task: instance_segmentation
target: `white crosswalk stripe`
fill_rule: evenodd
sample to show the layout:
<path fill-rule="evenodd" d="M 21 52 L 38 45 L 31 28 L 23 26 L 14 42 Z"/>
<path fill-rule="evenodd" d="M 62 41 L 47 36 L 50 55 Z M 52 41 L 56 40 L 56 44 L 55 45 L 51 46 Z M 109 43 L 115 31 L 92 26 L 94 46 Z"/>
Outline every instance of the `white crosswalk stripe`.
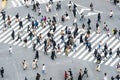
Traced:
<path fill-rule="evenodd" d="M 112 57 L 109 57 L 108 55 L 108 59 L 104 61 L 101 62 L 101 64 L 107 65 L 113 67 L 119 62 L 120 62 L 120 58 L 116 57 L 116 49 L 119 48 L 120 48 L 120 41 L 118 40 L 114 37 L 113 36 L 109 37 L 108 38 L 107 34 L 96 34 L 96 32 L 92 32 L 89 38 L 90 43 L 91 41 L 91 45 L 92 49 L 91 52 L 88 52 L 88 50 L 84 44 L 79 42 L 79 41 L 78 39 L 79 44 L 77 44 L 76 51 L 77 52 L 73 51 L 70 51 L 68 55 L 68 57 L 76 58 L 79 59 L 84 60 L 86 61 L 95 63 L 96 61 L 95 57 L 93 56 L 94 50 L 95 49 L 96 49 L 100 41 L 102 41 L 102 44 L 101 44 L 103 47 L 106 42 L 108 46 L 108 49 L 112 48 L 112 53 L 113 51 Z M 24 42 L 19 40 L 17 41 L 16 42 L 17 34 L 18 30 L 19 32 L 19 26 L 17 21 L 17 23 L 14 21 L 15 17 L 11 17 L 11 21 L 12 21 L 11 25 L 12 27 L 8 29 L 4 32 L 1 32 L 0 35 L 0 42 L 1 42 L 13 45 L 19 46 L 23 46 Z M 29 36 L 27 35 L 30 33 L 27 33 L 27 26 L 32 24 L 30 23 L 32 22 L 30 22 L 26 19 L 25 18 L 21 18 L 21 19 L 23 22 L 23 28 L 20 30 L 24 32 L 23 33 L 21 36 L 22 40 L 27 37 L 28 41 L 27 46 L 27 48 L 32 48 L 33 44 L 33 43 L 36 39 L 36 36 L 35 38 L 34 36 L 32 40 L 29 40 Z M 44 39 L 48 38 L 47 37 L 47 33 L 49 32 L 50 27 L 47 25 L 44 29 L 39 23 L 39 27 L 40 28 L 36 29 L 36 35 L 39 35 L 41 32 L 43 40 L 41 41 L 41 45 L 37 45 L 36 49 L 40 51 L 44 51 Z M 57 24 L 56 30 L 54 34 L 54 39 L 58 45 L 58 43 L 60 44 L 61 52 L 58 54 L 63 55 L 65 55 L 64 50 L 64 43 L 61 43 L 61 37 L 60 39 L 61 35 L 60 34 L 61 30 L 65 30 L 65 27 L 67 27 L 60 24 Z M 12 30 L 14 30 L 16 34 L 15 35 L 15 40 L 12 40 L 11 35 Z M 79 34 L 78 33 L 77 38 L 75 40 L 80 38 L 81 33 L 82 33 L 81 29 L 78 30 Z M 1 27 L 0 28 L 0 32 L 1 30 L 3 26 L 2 25 L 5 23 L 2 21 L 0 21 L 0 25 Z M 51 46 L 48 50 L 48 52 L 51 52 L 52 48 Z M 65 41 L 67 41 L 67 35 L 65 35 Z M 70 29 L 73 31 L 71 31 L 73 34 L 74 29 Z M 104 53 L 102 52 L 101 54 L 103 55 Z M 0 17 L 1 19 L 1 15 Z M 83 37 L 84 39 L 84 36 Z"/>
<path fill-rule="evenodd" d="M 25 4 L 24 0 L 11 0 L 12 7 L 19 7 L 26 6 L 23 4 Z M 40 4 L 47 3 L 50 1 L 48 0 L 35 0 L 35 2 L 39 2 Z M 32 0 L 28 0 L 28 5 L 32 5 L 32 2 L 31 4 Z M 63 0 L 53 0 L 54 2 L 61 1 L 65 1 Z"/>

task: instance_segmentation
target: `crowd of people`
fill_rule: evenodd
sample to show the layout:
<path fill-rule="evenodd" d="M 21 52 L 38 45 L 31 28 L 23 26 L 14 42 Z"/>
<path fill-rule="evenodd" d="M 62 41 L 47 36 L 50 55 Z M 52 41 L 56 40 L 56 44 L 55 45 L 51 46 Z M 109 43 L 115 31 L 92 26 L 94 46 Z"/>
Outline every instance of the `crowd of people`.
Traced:
<path fill-rule="evenodd" d="M 87 24 L 86 26 L 83 22 L 82 27 L 82 33 L 79 34 L 80 30 L 79 26 L 77 23 L 77 5 L 74 3 L 70 1 L 68 3 L 68 10 L 73 14 L 74 18 L 73 26 L 72 28 L 68 26 L 63 30 L 61 30 L 59 35 L 60 35 L 61 42 L 59 43 L 58 44 L 54 38 L 54 37 L 56 30 L 56 28 L 58 25 L 59 24 L 57 16 L 52 16 L 52 18 L 45 15 L 43 16 L 41 8 L 39 2 L 32 0 L 32 10 L 36 12 L 40 18 L 40 20 L 36 20 L 29 12 L 26 18 L 31 24 L 32 25 L 28 25 L 27 28 L 26 34 L 28 34 L 28 36 L 23 39 L 21 36 L 22 34 L 22 28 L 24 28 L 23 22 L 21 18 L 20 19 L 20 15 L 18 12 L 15 16 L 15 20 L 19 25 L 19 31 L 17 31 L 17 36 L 16 33 L 13 29 L 11 35 L 12 40 L 18 41 L 19 40 L 22 42 L 24 42 L 24 47 L 27 47 L 28 40 L 33 42 L 33 46 L 32 46 L 34 53 L 35 51 L 35 56 L 32 63 L 32 68 L 33 70 L 38 68 L 39 56 L 39 51 L 35 48 L 39 45 L 40 47 L 43 43 L 44 44 L 44 48 L 43 46 L 45 56 L 46 55 L 48 55 L 48 50 L 51 49 L 51 59 L 54 60 L 57 58 L 57 55 L 55 54 L 59 53 L 64 52 L 67 57 L 70 54 L 68 53 L 72 51 L 76 52 L 78 50 L 75 48 L 79 46 L 79 44 L 83 44 L 86 48 L 87 51 L 90 52 L 92 51 L 92 42 L 91 44 L 89 37 L 90 39 L 92 29 L 91 24 L 91 19 L 89 18 L 88 17 Z M 94 51 L 93 54 L 97 61 L 96 60 L 97 65 L 96 70 L 99 71 L 100 71 L 100 65 L 102 60 L 105 60 L 113 55 L 112 48 L 109 49 L 107 43 L 103 44 L 102 41 L 100 41 L 97 47 Z M 108 27 L 106 22 L 103 23 L 103 27 L 100 27 L 100 24 L 102 24 L 101 17 L 101 13 L 98 13 L 98 15 L 96 25 L 96 34 L 100 34 L 101 30 L 105 30 L 109 38 L 111 35 L 109 27 Z M 6 15 L 5 11 L 2 11 L 2 18 L 4 21 L 4 31 L 6 31 L 6 29 L 12 28 L 11 22 L 12 24 L 11 17 L 8 15 L 6 19 Z M 39 25 L 44 28 L 47 26 L 49 26 L 49 30 L 47 34 L 47 38 L 44 39 L 42 35 L 43 35 L 42 33 L 38 34 L 36 34 L 36 30 L 39 29 Z M 64 76 L 65 80 L 73 80 L 73 75 L 71 69 L 71 67 L 67 72 L 66 70 Z M 78 78 L 78 80 L 82 80 L 83 76 L 89 77 L 88 76 L 88 71 L 86 67 L 83 72 L 81 68 L 80 70 Z M 46 13 L 51 12 L 54 7 L 52 7 L 53 5 L 53 0 L 50 0 L 46 5 Z M 68 13 L 68 11 L 66 11 L 61 17 L 60 22 L 63 23 L 70 19 L 70 17 Z M 113 28 L 112 33 L 113 33 L 112 36 L 114 36 L 118 39 L 120 40 L 120 30 L 116 29 L 118 28 Z M 56 11 L 58 11 L 62 9 L 62 5 L 61 1 L 58 1 L 56 4 L 56 8 L 55 6 Z M 27 60 L 23 60 L 22 64 L 23 68 L 23 70 L 27 70 L 28 68 L 28 64 Z M 120 50 L 118 47 L 115 53 L 116 53 L 116 57 L 120 58 Z M 45 76 L 46 72 L 46 68 L 45 64 L 43 64 L 42 68 L 42 72 Z M 110 19 L 115 16 L 112 15 L 114 14 L 112 10 L 111 9 L 109 15 Z M 93 3 L 90 3 L 90 7 L 91 11 L 94 11 L 94 7 Z M 30 0 L 23 0 L 25 1 L 25 5 L 28 9 L 29 8 L 28 1 Z M 36 80 L 40 80 L 40 76 L 41 77 L 40 73 L 37 73 L 36 78 Z M 111 77 L 111 80 L 114 80 L 115 77 L 118 80 L 120 79 L 120 76 L 118 75 L 114 77 Z M 9 49 L 9 54 L 13 54 L 12 46 L 10 46 Z M 84 19 L 84 12 L 81 13 L 80 21 Z M 120 71 L 120 64 L 118 63 L 116 68 L 119 73 Z M 1 76 L 3 77 L 4 70 L 2 66 L 1 71 Z M 107 73 L 105 73 L 104 76 L 104 80 L 108 80 L 107 77 Z M 62 47 L 64 48 L 63 52 L 61 48 Z M 104 56 L 101 55 L 101 53 L 104 53 Z M 27 77 L 25 77 L 25 80 L 27 80 Z M 50 80 L 52 80 L 52 77 L 50 77 Z M 66 37 L 67 35 L 67 39 Z M 104 29 L 101 29 L 102 28 Z M 33 39 L 34 38 L 36 39 Z"/>

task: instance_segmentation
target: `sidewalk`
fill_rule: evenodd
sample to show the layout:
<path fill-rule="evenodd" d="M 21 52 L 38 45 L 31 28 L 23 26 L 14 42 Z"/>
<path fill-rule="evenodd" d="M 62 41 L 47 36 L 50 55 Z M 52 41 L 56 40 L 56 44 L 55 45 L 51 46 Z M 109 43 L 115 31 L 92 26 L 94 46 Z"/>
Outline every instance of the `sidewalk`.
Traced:
<path fill-rule="evenodd" d="M 6 7 L 7 1 L 8 0 L 2 0 L 4 1 L 0 0 L 0 5 L 1 3 L 0 8 L 0 12 Z"/>

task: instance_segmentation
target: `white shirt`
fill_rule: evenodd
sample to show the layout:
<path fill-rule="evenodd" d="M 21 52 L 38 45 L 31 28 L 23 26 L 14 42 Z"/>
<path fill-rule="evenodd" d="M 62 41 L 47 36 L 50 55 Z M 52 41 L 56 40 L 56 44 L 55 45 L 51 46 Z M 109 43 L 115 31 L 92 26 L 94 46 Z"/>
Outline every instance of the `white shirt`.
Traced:
<path fill-rule="evenodd" d="M 106 76 L 104 76 L 104 80 L 108 80 L 108 77 Z"/>
<path fill-rule="evenodd" d="M 12 47 L 11 48 L 10 46 L 9 51 L 12 52 Z"/>
<path fill-rule="evenodd" d="M 46 67 L 45 64 L 42 68 L 42 70 L 46 70 Z"/>

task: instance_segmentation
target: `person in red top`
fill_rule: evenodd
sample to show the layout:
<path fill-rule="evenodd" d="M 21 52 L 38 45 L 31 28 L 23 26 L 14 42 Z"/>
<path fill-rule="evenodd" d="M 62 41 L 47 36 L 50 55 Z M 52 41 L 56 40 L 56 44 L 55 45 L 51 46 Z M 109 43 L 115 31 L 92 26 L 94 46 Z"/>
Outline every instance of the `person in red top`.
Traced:
<path fill-rule="evenodd" d="M 64 79 L 67 80 L 68 74 L 67 76 L 67 71 L 65 71 L 64 75 Z"/>

